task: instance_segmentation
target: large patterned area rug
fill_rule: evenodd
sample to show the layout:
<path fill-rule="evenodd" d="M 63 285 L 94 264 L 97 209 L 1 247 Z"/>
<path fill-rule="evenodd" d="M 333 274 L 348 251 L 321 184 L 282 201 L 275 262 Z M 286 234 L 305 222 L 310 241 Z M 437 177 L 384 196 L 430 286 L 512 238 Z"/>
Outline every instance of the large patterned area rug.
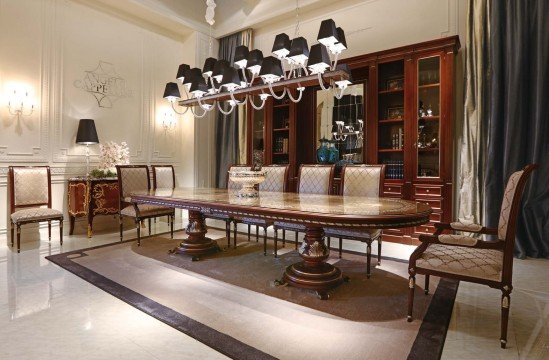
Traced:
<path fill-rule="evenodd" d="M 365 256 L 344 253 L 343 259 L 330 258 L 351 280 L 332 291 L 329 301 L 318 299 L 313 292 L 285 286 L 275 286 L 275 280 L 280 279 L 285 267 L 299 260 L 298 252 L 285 248 L 277 260 L 271 255 L 263 256 L 262 244 L 240 240 L 237 249 L 230 249 L 194 262 L 189 257 L 167 253 L 181 240 L 172 240 L 162 235 L 143 240 L 140 248 L 133 240 L 50 256 L 49 260 L 118 298 L 202 342 L 229 357 L 240 359 L 435 359 L 440 357 L 457 289 L 457 282 L 432 279 L 431 295 L 425 296 L 421 288 L 417 287 L 414 308 L 415 321 L 408 323 L 406 317 L 408 287 L 406 262 L 384 258 L 380 266 L 375 268 L 370 279 L 365 276 Z M 268 252 L 272 254 L 272 243 Z"/>

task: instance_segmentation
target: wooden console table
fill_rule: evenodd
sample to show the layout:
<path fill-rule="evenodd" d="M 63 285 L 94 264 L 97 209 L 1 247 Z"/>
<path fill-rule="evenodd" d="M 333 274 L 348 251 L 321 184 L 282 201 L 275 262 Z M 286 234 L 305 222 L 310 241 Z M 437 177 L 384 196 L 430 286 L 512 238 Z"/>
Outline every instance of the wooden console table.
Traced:
<path fill-rule="evenodd" d="M 97 215 L 114 215 L 118 214 L 119 206 L 119 195 L 118 180 L 114 178 L 95 179 L 95 178 L 72 178 L 68 180 L 68 210 L 70 221 L 70 235 L 73 235 L 75 219 L 79 217 L 87 216 L 88 222 L 87 234 L 90 239 L 93 234 L 93 218 Z"/>

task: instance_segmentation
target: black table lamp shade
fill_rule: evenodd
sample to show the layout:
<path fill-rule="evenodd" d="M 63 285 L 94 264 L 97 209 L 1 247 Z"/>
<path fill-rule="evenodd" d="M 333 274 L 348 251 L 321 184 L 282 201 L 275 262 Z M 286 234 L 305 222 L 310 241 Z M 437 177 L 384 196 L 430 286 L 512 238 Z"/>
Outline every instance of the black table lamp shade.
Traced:
<path fill-rule="evenodd" d="M 98 136 L 96 130 L 95 124 L 93 119 L 80 119 L 76 139 L 76 143 L 84 145 L 97 144 L 99 143 Z"/>

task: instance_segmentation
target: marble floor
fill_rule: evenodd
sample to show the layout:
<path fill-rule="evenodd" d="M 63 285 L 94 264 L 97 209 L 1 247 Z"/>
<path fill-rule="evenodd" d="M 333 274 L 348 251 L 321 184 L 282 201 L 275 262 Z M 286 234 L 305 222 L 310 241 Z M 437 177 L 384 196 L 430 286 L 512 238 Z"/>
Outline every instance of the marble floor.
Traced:
<path fill-rule="evenodd" d="M 61 252 L 55 227 L 52 240 L 48 244 L 46 230 L 40 230 L 41 241 L 32 239 L 38 237 L 38 230 L 23 232 L 22 251 L 19 255 L 6 246 L 6 235 L 0 235 L 0 336 L 3 340 L 0 349 L 0 359 L 217 359 L 225 357 L 193 339 L 158 321 L 51 263 L 43 257 Z M 482 286 L 464 283 L 460 285 L 442 359 L 549 359 L 549 282 L 545 279 L 549 269 L 549 260 L 515 260 L 515 278 L 512 299 L 508 350 L 499 349 L 499 291 Z M 81 230 L 75 236 L 66 236 L 62 251 L 69 251 L 119 241 L 115 230 L 103 230 L 96 233 L 92 239 L 88 239 Z M 406 258 L 414 248 L 385 242 L 384 255 L 388 256 Z M 153 232 L 165 232 L 168 228 L 164 222 L 156 222 Z M 135 237 L 135 230 L 127 230 L 124 238 Z M 223 237 L 223 231 L 212 231 L 212 237 Z M 180 222 L 175 228 L 181 228 Z"/>

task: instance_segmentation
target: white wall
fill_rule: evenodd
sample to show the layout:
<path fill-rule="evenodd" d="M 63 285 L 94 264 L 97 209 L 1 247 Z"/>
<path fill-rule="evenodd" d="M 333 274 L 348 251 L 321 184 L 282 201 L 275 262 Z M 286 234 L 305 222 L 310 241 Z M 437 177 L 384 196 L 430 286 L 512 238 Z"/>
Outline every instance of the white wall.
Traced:
<path fill-rule="evenodd" d="M 50 165 L 52 169 L 53 195 L 53 207 L 66 210 L 66 179 L 72 176 L 85 174 L 85 147 L 74 144 L 79 118 L 91 118 L 95 120 L 100 141 L 128 142 L 131 154 L 131 164 L 167 163 L 176 165 L 179 186 L 192 186 L 194 182 L 194 120 L 189 114 L 179 118 L 177 129 L 166 133 L 162 126 L 163 113 L 171 111 L 162 97 L 165 83 L 174 80 L 178 65 L 183 62 L 195 65 L 196 33 L 184 38 L 177 38 L 151 26 L 119 17 L 98 8 L 89 7 L 82 3 L 68 0 L 0 0 L 0 233 L 5 232 L 9 208 L 6 184 L 7 166 L 29 164 Z M 113 70 L 120 77 L 118 94 L 123 96 L 115 100 L 111 107 L 100 107 L 95 97 L 82 89 L 87 71 L 95 70 L 101 61 L 112 64 L 104 66 L 109 78 L 114 77 Z M 14 86 L 28 91 L 35 105 L 33 115 L 18 118 L 8 113 L 7 103 Z M 92 168 L 97 165 L 99 146 L 92 146 Z"/>
<path fill-rule="evenodd" d="M 309 46 L 315 44 L 321 21 L 325 19 L 332 18 L 345 31 L 348 48 L 341 56 L 349 57 L 458 34 L 463 45 L 465 41 L 465 20 L 460 18 L 460 11 L 466 7 L 466 0 L 370 0 L 356 2 L 340 1 L 333 1 L 331 5 L 311 11 L 300 16 L 300 28 L 299 33 L 307 39 Z M 285 32 L 292 38 L 295 34 L 295 15 L 283 21 L 268 25 L 254 30 L 254 47 L 263 51 L 264 56 L 270 55 L 273 42 L 275 37 L 278 33 Z"/>

